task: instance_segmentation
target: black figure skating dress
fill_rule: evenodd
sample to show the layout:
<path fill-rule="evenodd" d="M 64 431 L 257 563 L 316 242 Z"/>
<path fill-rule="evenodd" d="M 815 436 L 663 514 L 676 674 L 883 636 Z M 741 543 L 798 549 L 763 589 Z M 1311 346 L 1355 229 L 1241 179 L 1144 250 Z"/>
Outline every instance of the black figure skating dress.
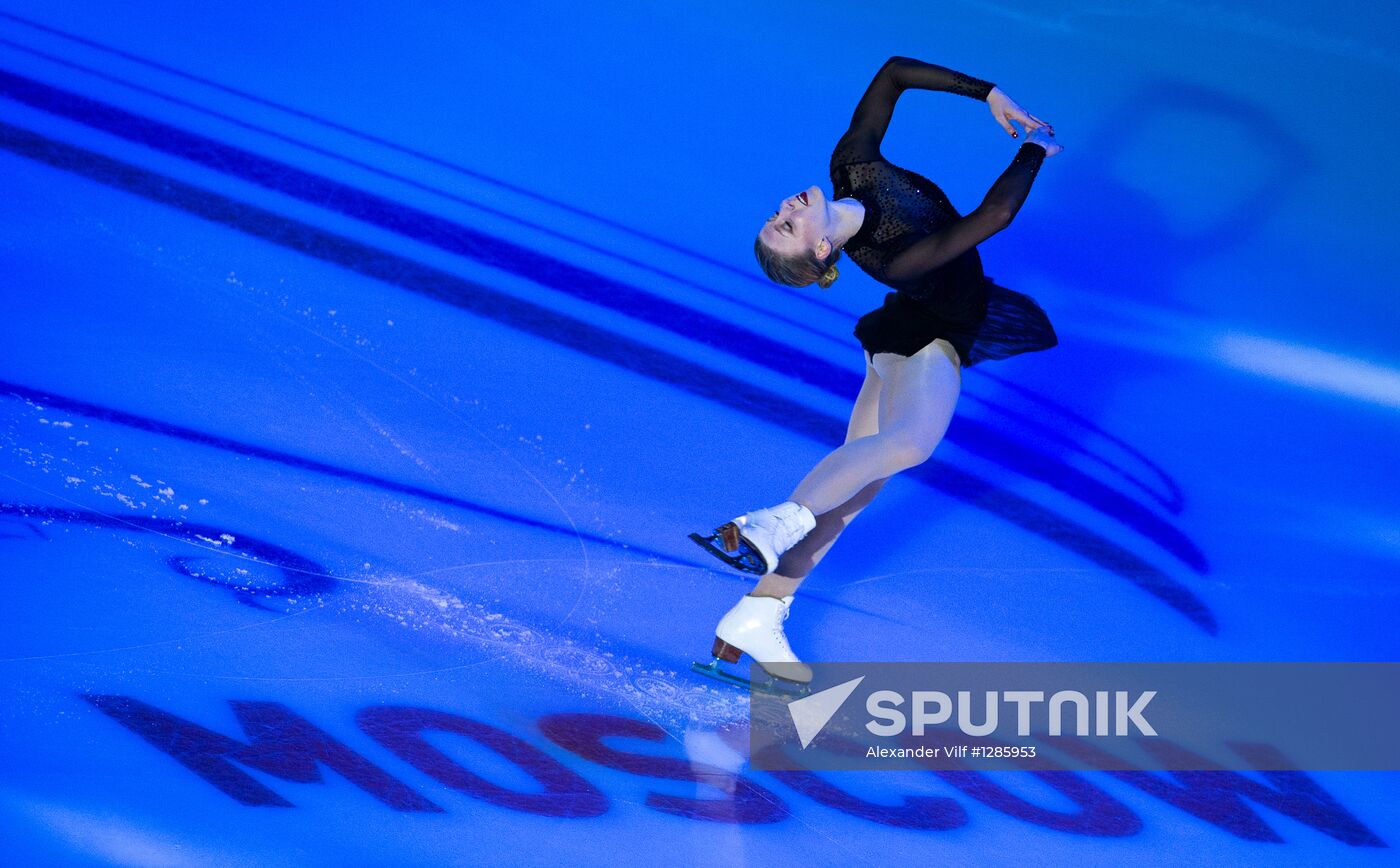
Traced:
<path fill-rule="evenodd" d="M 844 245 L 844 253 L 878 281 L 896 290 L 887 294 L 883 305 L 859 319 L 854 332 L 866 352 L 912 355 L 939 337 L 955 346 L 963 366 L 1056 346 L 1057 338 L 1045 312 L 1031 298 L 998 285 L 985 275 L 975 245 L 1005 226 L 1024 202 L 1047 151 L 1040 144 L 1023 143 L 1009 166 L 992 187 L 982 205 L 965 217 L 959 214 L 942 190 L 927 178 L 888 163 L 878 150 L 898 95 L 908 87 L 952 92 L 984 101 L 994 85 L 935 65 L 897 57 L 883 67 L 858 105 L 851 126 L 836 147 L 829 164 L 835 198 L 856 198 L 866 207 L 862 228 Z"/>

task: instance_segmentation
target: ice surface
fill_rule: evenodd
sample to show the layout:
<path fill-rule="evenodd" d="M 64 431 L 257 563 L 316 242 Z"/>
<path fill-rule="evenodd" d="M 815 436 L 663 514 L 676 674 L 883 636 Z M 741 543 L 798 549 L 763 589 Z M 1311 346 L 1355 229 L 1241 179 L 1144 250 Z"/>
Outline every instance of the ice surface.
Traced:
<path fill-rule="evenodd" d="M 0 249 L 0 546 L 10 598 L 0 617 L 0 834 L 7 864 L 1097 864 L 1366 864 L 1387 862 L 1400 830 L 1395 773 L 1311 773 L 1320 796 L 1280 798 L 1277 778 L 1232 776 L 1239 798 L 1171 777 L 767 773 L 746 768 L 746 698 L 687 671 L 748 581 L 723 570 L 685 536 L 782 497 L 841 437 L 862 364 L 849 327 L 882 291 L 851 267 L 830 293 L 789 292 L 757 281 L 748 248 L 768 201 L 816 179 L 869 76 L 889 54 L 913 54 L 995 80 L 1065 139 L 1012 228 L 982 246 L 989 275 L 1042 301 L 1062 336 L 1059 349 L 968 371 L 958 416 L 931 463 L 890 483 L 803 586 L 786 629 L 799 655 L 824 660 L 1395 660 L 1400 489 L 1393 456 L 1396 425 L 1395 162 L 1382 153 L 1371 95 L 1394 88 L 1400 57 L 1362 4 L 1315 21 L 1302 4 L 1246 4 L 1230 10 L 1151 2 L 1112 15 L 1081 4 L 807 4 L 599 5 L 583 16 L 551 3 L 345 11 L 342 4 L 128 4 L 114 21 L 108 9 L 14 2 L 0 18 Z M 975 103 L 917 94 L 902 101 L 884 152 L 938 180 L 966 212 L 1015 150 Z"/>

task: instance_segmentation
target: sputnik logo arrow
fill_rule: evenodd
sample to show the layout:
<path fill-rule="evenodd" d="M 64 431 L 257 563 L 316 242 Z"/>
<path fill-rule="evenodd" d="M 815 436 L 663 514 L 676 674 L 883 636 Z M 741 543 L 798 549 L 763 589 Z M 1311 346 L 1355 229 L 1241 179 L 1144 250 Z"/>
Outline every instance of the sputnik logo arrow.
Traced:
<path fill-rule="evenodd" d="M 802 749 L 805 749 L 827 724 L 866 676 L 856 678 L 795 701 L 790 702 L 787 706 L 800 740 Z"/>

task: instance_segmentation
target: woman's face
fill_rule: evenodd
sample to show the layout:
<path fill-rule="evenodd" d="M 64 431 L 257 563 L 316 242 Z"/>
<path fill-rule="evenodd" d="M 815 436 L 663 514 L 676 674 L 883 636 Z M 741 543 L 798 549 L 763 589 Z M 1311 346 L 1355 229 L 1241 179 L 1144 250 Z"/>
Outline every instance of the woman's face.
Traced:
<path fill-rule="evenodd" d="M 817 186 L 813 186 L 782 201 L 776 212 L 767 219 L 759 234 L 760 240 L 776 253 L 786 256 L 812 251 L 823 258 L 830 253 L 830 243 L 828 235 L 831 218 L 828 206 L 828 201 Z"/>

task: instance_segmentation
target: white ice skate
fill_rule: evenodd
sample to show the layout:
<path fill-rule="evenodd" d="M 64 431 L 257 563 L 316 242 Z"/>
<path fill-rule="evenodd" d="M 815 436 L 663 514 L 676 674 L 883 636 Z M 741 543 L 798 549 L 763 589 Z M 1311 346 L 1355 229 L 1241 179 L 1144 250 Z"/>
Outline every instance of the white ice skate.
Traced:
<path fill-rule="evenodd" d="M 712 649 L 712 661 L 708 664 L 693 663 L 692 670 L 725 682 L 752 689 L 767 687 L 772 685 L 757 685 L 721 667 L 720 662 L 737 663 L 742 654 L 748 654 L 770 676 L 804 687 L 813 679 L 811 669 L 797 658 L 789 646 L 783 628 L 783 623 L 788 617 L 793 596 L 780 598 L 746 595 L 719 621 Z"/>
<path fill-rule="evenodd" d="M 816 525 L 816 518 L 807 507 L 793 501 L 787 501 L 779 505 L 750 512 L 719 527 L 709 537 L 691 533 L 690 538 L 720 559 L 740 570 L 765 576 L 775 570 L 782 555 L 810 532 Z"/>

